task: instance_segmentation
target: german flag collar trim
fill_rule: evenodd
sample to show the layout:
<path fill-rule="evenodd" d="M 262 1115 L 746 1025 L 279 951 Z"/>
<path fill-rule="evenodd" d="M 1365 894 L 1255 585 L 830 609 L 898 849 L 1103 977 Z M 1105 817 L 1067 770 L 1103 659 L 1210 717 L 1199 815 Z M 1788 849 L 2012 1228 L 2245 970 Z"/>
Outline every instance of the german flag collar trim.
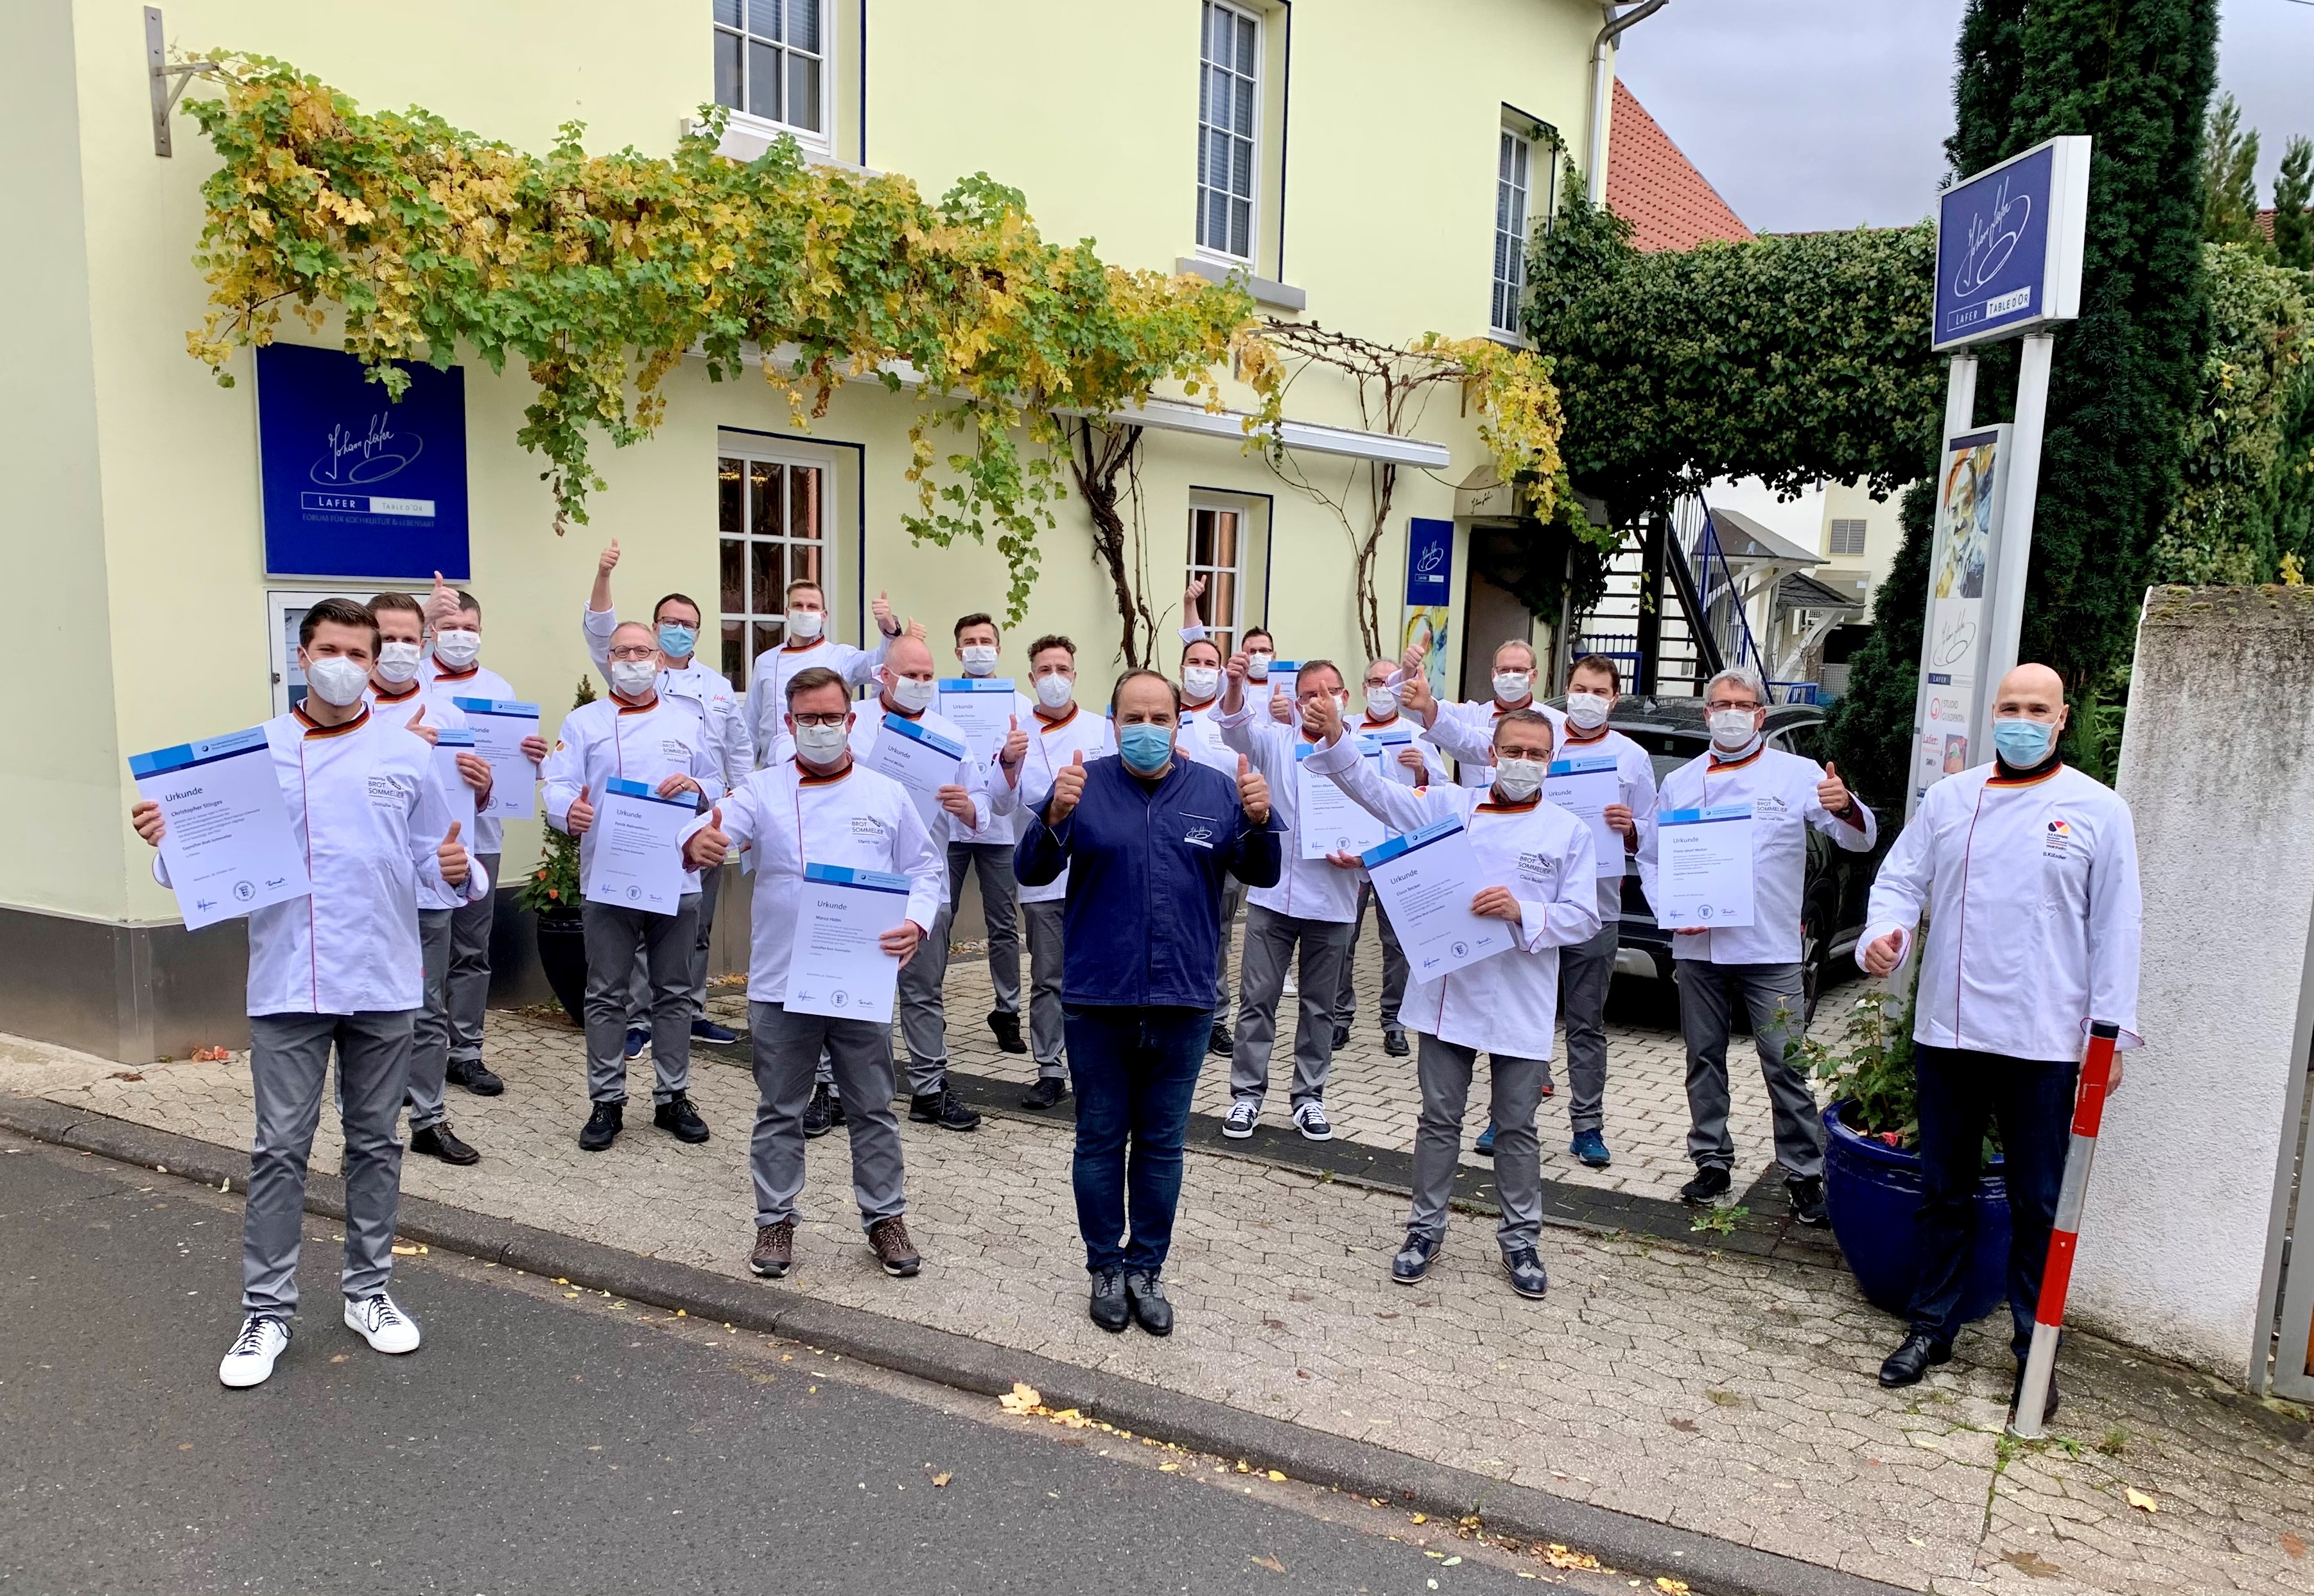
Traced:
<path fill-rule="evenodd" d="M 351 719 L 335 726 L 325 727 L 314 720 L 300 705 L 293 709 L 292 714 L 304 728 L 304 736 L 309 740 L 336 737 L 355 732 L 368 723 L 371 712 L 367 706 Z"/>
<path fill-rule="evenodd" d="M 1483 802 L 1476 807 L 1475 813 L 1516 814 L 1532 811 L 1539 807 L 1541 801 L 1539 793 L 1535 798 L 1515 803 L 1506 803 L 1490 800 Z"/>
<path fill-rule="evenodd" d="M 631 704 L 614 694 L 611 701 L 617 705 L 617 715 L 623 716 L 647 714 L 658 708 L 660 701 L 655 691 L 650 701 L 641 704 Z"/>
<path fill-rule="evenodd" d="M 1049 718 L 1040 704 L 1033 712 L 1043 731 L 1047 733 L 1062 728 L 1072 723 L 1077 717 L 1080 708 L 1073 701 L 1066 713 L 1057 719 Z"/>
<path fill-rule="evenodd" d="M 796 766 L 799 788 L 824 787 L 839 783 L 846 780 L 856 767 L 856 762 L 848 757 L 840 770 L 826 773 L 816 773 L 808 771 L 799 763 Z"/>
<path fill-rule="evenodd" d="M 437 666 L 434 680 L 437 682 L 459 682 L 471 679 L 478 674 L 479 665 L 471 665 L 463 670 L 455 671 L 441 669 Z"/>
<path fill-rule="evenodd" d="M 401 692 L 390 692 L 385 688 L 373 683 L 370 691 L 375 701 L 381 706 L 396 705 L 407 702 L 420 694 L 420 688 L 414 679 Z"/>
<path fill-rule="evenodd" d="M 2045 783 L 2059 774 L 2066 768 L 2062 761 L 2059 760 L 2051 763 L 2048 769 L 2036 775 L 2011 777 L 2005 777 L 1997 773 L 1988 778 L 1985 785 L 1989 788 L 2006 789 L 2016 789 Z"/>
<path fill-rule="evenodd" d="M 1603 724 L 1596 731 L 1587 734 L 1580 733 L 1569 721 L 1561 742 L 1569 746 L 1587 745 L 1603 741 L 1612 729 Z"/>
<path fill-rule="evenodd" d="M 1766 748 L 1763 741 L 1759 747 L 1755 747 L 1750 754 L 1734 761 L 1721 761 L 1716 753 L 1711 754 L 1708 773 L 1716 774 L 1746 768 L 1759 760 Z"/>

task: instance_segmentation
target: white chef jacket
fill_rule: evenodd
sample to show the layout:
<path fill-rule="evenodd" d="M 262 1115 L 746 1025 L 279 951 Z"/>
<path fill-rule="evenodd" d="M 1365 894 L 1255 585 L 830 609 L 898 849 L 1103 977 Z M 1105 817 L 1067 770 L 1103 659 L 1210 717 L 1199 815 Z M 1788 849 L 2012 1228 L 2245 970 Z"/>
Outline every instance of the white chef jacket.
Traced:
<path fill-rule="evenodd" d="M 608 780 L 621 777 L 656 789 L 669 774 L 690 774 L 713 800 L 720 782 L 718 759 L 693 710 L 674 700 L 659 696 L 640 709 L 608 696 L 578 707 L 566 716 L 543 770 L 543 802 L 548 822 L 567 833 L 569 808 L 582 795 L 596 811 L 597 822 L 579 836 L 582 881 L 590 867 L 592 852 L 602 832 L 600 816 Z M 682 890 L 686 894 L 701 890 L 698 873 L 685 870 Z"/>
<path fill-rule="evenodd" d="M 1859 963 L 1871 942 L 1897 930 L 1908 948 L 1923 909 L 1930 911 L 1913 1027 L 1919 1042 L 2027 1060 L 2070 1063 L 2080 1058 L 2090 1019 L 2110 1020 L 2121 1027 L 2120 1047 L 2134 1047 L 2142 911 L 2133 818 L 2125 801 L 2097 780 L 2065 765 L 2026 781 L 2002 776 L 1988 763 L 1931 786 L 1884 861 L 1872 890 Z"/>
<path fill-rule="evenodd" d="M 1009 809 L 1015 815 L 1038 812 L 1049 797 L 1058 772 L 1067 767 L 1078 753 L 1088 762 L 1117 752 L 1112 725 L 1106 717 L 1073 703 L 1064 717 L 1054 721 L 1038 713 L 1021 723 L 1029 732 L 1029 747 L 1018 772 L 1006 772 L 1000 766 L 993 780 L 999 791 L 1010 793 Z M 1066 896 L 1068 872 L 1065 868 L 1052 882 L 1038 886 L 1020 885 L 1020 896 L 1023 903 L 1062 902 Z"/>
<path fill-rule="evenodd" d="M 470 698 L 502 701 L 519 701 L 519 694 L 504 677 L 475 663 L 461 673 L 446 670 L 429 653 L 422 662 L 420 677 L 430 701 L 456 711 L 455 699 Z M 497 816 L 479 816 L 471 851 L 495 857 L 503 851 L 503 820 Z"/>
<path fill-rule="evenodd" d="M 752 1001 L 783 1002 L 787 992 L 793 933 L 807 863 L 846 867 L 907 876 L 910 885 L 905 917 L 930 935 L 946 899 L 944 856 L 934 846 L 910 795 L 896 781 L 853 762 L 839 775 L 811 775 L 791 759 L 750 774 L 720 805 L 721 826 L 734 851 L 747 846 L 754 859 L 748 992 Z M 711 813 L 684 828 L 684 841 L 707 827 Z"/>
<path fill-rule="evenodd" d="M 1418 781 L 1409 780 L 1414 773 L 1397 763 L 1397 748 L 1386 750 L 1383 762 L 1390 768 L 1391 779 L 1409 786 L 1447 782 L 1452 777 L 1444 754 L 1417 718 L 1401 713 L 1394 714 L 1387 720 L 1378 721 L 1363 712 L 1353 719 L 1345 719 L 1346 729 L 1352 738 L 1402 729 L 1414 733 L 1412 745 L 1421 752 L 1424 763 L 1424 779 Z"/>
<path fill-rule="evenodd" d="M 1789 965 L 1802 959 L 1800 934 L 1806 859 L 1806 827 L 1812 824 L 1843 849 L 1868 852 L 1877 841 L 1877 818 L 1853 792 L 1848 817 L 1834 816 L 1817 801 L 1816 789 L 1825 772 L 1815 761 L 1761 745 L 1747 755 L 1726 763 L 1709 750 L 1667 774 L 1657 794 L 1656 819 L 1669 812 L 1748 802 L 1753 806 L 1753 923 L 1747 927 L 1712 928 L 1696 934 L 1671 937 L 1675 958 L 1705 960 L 1717 965 Z M 1643 888 L 1652 906 L 1659 904 L 1656 890 L 1658 824 L 1645 827 L 1638 859 Z"/>
<path fill-rule="evenodd" d="M 437 697 L 421 685 L 422 673 L 402 693 L 390 698 L 383 694 L 374 681 L 365 691 L 365 701 L 381 729 L 390 731 L 400 727 L 433 756 L 436 745 L 426 738 L 407 731 L 408 722 L 423 708 L 426 726 L 437 730 L 469 730 L 468 719 L 446 693 Z M 437 881 L 430 884 L 421 881 L 418 888 L 418 906 L 422 910 L 435 912 L 456 909 L 468 900 L 464 891 Z M 484 851 L 480 846 L 481 824 L 479 816 L 473 825 L 462 832 L 461 840 L 472 853 Z"/>
<path fill-rule="evenodd" d="M 1203 705 L 1181 710 L 1175 746 L 1190 758 L 1234 778 L 1237 773 L 1237 754 L 1223 741 L 1217 723 L 1221 712 L 1218 696 Z"/>
<path fill-rule="evenodd" d="M 737 692 L 726 676 L 702 663 L 695 652 L 689 665 L 679 669 L 663 666 L 656 680 L 656 691 L 690 710 L 700 720 L 716 755 L 721 791 L 732 788 L 755 765 L 753 736 Z M 582 610 L 582 629 L 591 657 L 607 676 L 609 642 L 619 623 L 615 610 L 598 612 L 589 609 Z"/>
<path fill-rule="evenodd" d="M 1644 839 L 1658 805 L 1652 760 L 1644 749 L 1623 734 L 1603 727 L 1587 736 L 1562 717 L 1555 723 L 1553 761 L 1615 756 L 1622 805 L 1632 811 L 1636 838 Z M 1491 751 L 1491 726 L 1482 734 L 1470 719 L 1450 719 L 1443 715 L 1430 734 L 1432 740 L 1462 763 L 1465 772 Z M 1620 921 L 1624 876 L 1629 873 L 1633 851 L 1619 848 L 1613 855 L 1599 857 L 1599 907 L 1603 925 Z"/>
<path fill-rule="evenodd" d="M 1460 1046 L 1547 1062 L 1551 1057 L 1559 993 L 1559 948 L 1586 942 L 1600 928 L 1596 895 L 1594 849 L 1588 826 L 1540 798 L 1517 806 L 1496 803 L 1488 791 L 1448 784 L 1413 789 L 1379 778 L 1350 741 L 1343 739 L 1313 751 L 1305 762 L 1392 829 L 1403 833 L 1452 815 L 1462 819 L 1479 869 L 1479 886 L 1500 884 L 1512 889 L 1521 907 L 1517 947 L 1436 979 L 1411 981 L 1399 1013 L 1405 1027 Z"/>
<path fill-rule="evenodd" d="M 753 663 L 745 705 L 745 719 L 759 766 L 770 766 L 792 754 L 793 747 L 785 732 L 786 683 L 802 670 L 817 666 L 835 670 L 852 689 L 869 684 L 885 659 L 894 638 L 878 630 L 876 647 L 867 650 L 824 636 L 807 644 L 790 642 L 760 654 Z"/>
<path fill-rule="evenodd" d="M 1474 732 L 1480 753 L 1476 758 L 1458 753 L 1447 741 L 1436 739 L 1437 726 L 1432 727 L 1434 739 L 1460 761 L 1460 781 L 1464 787 L 1490 789 L 1494 777 L 1491 763 L 1483 762 L 1483 754 L 1491 748 L 1495 727 L 1509 710 L 1491 699 L 1484 701 L 1440 702 L 1436 719 L 1442 724 L 1451 720 Z M 1534 699 L 1516 708 L 1539 712 L 1551 724 L 1554 745 L 1564 737 L 1567 723 L 1564 712 Z"/>
<path fill-rule="evenodd" d="M 923 729 L 968 749 L 967 736 L 951 721 L 931 709 L 913 716 L 886 706 L 879 696 L 857 703 L 848 745 L 855 760 L 867 763 L 873 753 L 888 714 L 899 716 Z M 976 820 L 969 825 L 942 808 L 927 829 L 945 870 L 947 844 L 951 841 L 967 840 L 992 819 L 994 810 L 984 767 L 967 753 L 959 764 L 954 784 L 963 787 L 972 799 Z M 791 740 L 784 755 L 790 763 L 794 760 Z M 1006 813 L 1012 811 L 1008 798 Z"/>
<path fill-rule="evenodd" d="M 991 799 L 989 817 L 985 824 L 956 838 L 973 846 L 1014 846 L 1020 838 L 1020 813 L 1016 794 L 1001 770 L 1001 741 L 988 760 L 980 763 L 982 780 Z M 1019 727 L 1031 733 L 1030 761 L 1034 761 L 1038 701 L 1016 691 L 1011 712 Z"/>
<path fill-rule="evenodd" d="M 463 888 L 444 882 L 436 851 L 448 831 L 451 815 L 434 772 L 432 746 L 367 710 L 340 727 L 321 727 L 296 709 L 267 722 L 264 729 L 294 834 L 306 861 L 313 894 L 258 909 L 248 916 L 247 1011 L 252 1017 L 280 1013 L 344 1014 L 414 1010 L 423 1005 L 423 974 L 417 917 L 421 886 L 452 902 L 479 899 L 490 891 L 489 877 L 476 860 Z M 156 851 L 153 868 L 156 880 L 170 886 L 165 862 Z"/>
<path fill-rule="evenodd" d="M 1269 785 L 1273 814 L 1285 830 L 1283 868 L 1276 886 L 1248 888 L 1247 902 L 1275 913 L 1301 919 L 1347 924 L 1356 922 L 1363 870 L 1339 868 L 1324 859 L 1306 860 L 1300 857 L 1296 749 L 1301 736 L 1299 727 L 1281 724 L 1270 718 L 1267 701 L 1249 693 L 1237 714 L 1222 713 L 1214 721 L 1223 741 L 1232 755 L 1244 754 Z"/>

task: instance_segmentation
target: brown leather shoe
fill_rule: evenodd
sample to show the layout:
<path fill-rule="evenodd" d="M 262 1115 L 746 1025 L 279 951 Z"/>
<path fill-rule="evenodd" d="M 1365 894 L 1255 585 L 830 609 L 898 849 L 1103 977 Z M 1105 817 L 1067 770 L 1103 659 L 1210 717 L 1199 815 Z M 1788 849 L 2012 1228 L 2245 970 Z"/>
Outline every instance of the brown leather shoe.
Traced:
<path fill-rule="evenodd" d="M 758 1227 L 755 1243 L 749 1259 L 749 1267 L 754 1274 L 761 1277 L 777 1279 L 785 1277 L 792 1269 L 795 1222 L 791 1220 Z"/>
<path fill-rule="evenodd" d="M 867 1231 L 868 1240 L 888 1275 L 902 1278 L 914 1277 L 920 1270 L 922 1258 L 911 1242 L 903 1218 L 895 1215 L 875 1221 Z"/>

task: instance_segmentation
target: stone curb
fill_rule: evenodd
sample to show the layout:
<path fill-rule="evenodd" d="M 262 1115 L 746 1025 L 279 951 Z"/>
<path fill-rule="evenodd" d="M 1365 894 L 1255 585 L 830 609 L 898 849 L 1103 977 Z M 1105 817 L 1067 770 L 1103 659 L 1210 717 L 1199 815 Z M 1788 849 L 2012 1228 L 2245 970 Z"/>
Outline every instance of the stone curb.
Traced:
<path fill-rule="evenodd" d="M 406 1195 L 400 1204 L 399 1235 L 574 1284 L 788 1339 L 968 1392 L 995 1396 L 1025 1380 L 1053 1407 L 1073 1407 L 1130 1431 L 1449 1520 L 1477 1512 L 1490 1528 L 1524 1539 L 1577 1547 L 1622 1570 L 1674 1574 L 1709 1596 L 1913 1596 L 1898 1587 L 1469 1472 L 1095 1370 L 797 1294 L 791 1289 L 737 1279 Z M 0 1128 L 214 1186 L 224 1181 L 246 1190 L 248 1157 L 212 1143 L 37 1098 L 0 1091 Z M 307 1211 L 343 1219 L 342 1181 L 316 1174 L 308 1180 Z"/>

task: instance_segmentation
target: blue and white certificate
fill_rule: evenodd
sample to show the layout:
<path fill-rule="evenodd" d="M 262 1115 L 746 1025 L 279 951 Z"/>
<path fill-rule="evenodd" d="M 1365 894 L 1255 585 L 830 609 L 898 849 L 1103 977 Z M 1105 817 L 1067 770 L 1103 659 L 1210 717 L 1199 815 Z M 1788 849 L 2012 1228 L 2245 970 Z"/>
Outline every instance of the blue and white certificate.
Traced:
<path fill-rule="evenodd" d="M 807 863 L 791 938 L 788 986 L 781 1001 L 788 1011 L 890 1023 L 900 960 L 881 948 L 879 938 L 905 921 L 911 884 L 905 876 L 847 867 Z"/>
<path fill-rule="evenodd" d="M 1383 728 L 1357 734 L 1362 753 L 1371 743 L 1373 751 L 1366 754 L 1377 774 L 1385 780 L 1409 786 L 1424 786 L 1427 772 L 1418 772 L 1402 763 L 1399 755 L 1414 745 L 1414 733 L 1409 726 L 1393 725 Z"/>
<path fill-rule="evenodd" d="M 535 703 L 459 697 L 452 701 L 466 717 L 474 739 L 473 750 L 490 762 L 494 772 L 490 801 L 481 813 L 493 817 L 534 818 L 539 770 L 521 750 L 524 739 L 539 734 L 541 711 Z"/>
<path fill-rule="evenodd" d="M 991 763 L 1005 741 L 1018 710 L 1014 682 L 1011 678 L 967 678 L 940 679 L 938 710 L 964 734 L 973 757 L 984 764 Z"/>
<path fill-rule="evenodd" d="M 1273 658 L 1265 683 L 1250 684 L 1259 689 L 1265 689 L 1269 696 L 1282 693 L 1291 705 L 1295 697 L 1300 662 Z M 1262 712 L 1267 713 L 1266 703 Z"/>
<path fill-rule="evenodd" d="M 1656 908 L 1658 923 L 1667 929 L 1748 927 L 1753 923 L 1753 806 L 1747 802 L 1658 813 L 1656 817 L 1658 865 Z"/>
<path fill-rule="evenodd" d="M 661 798 L 651 785 L 622 778 L 612 778 L 596 811 L 594 844 L 587 857 L 581 887 L 587 901 L 670 916 L 678 913 L 686 874 L 677 837 L 699 814 L 695 794 L 686 791 Z"/>
<path fill-rule="evenodd" d="M 166 824 L 159 851 L 187 929 L 196 929 L 311 894 L 311 886 L 262 727 L 131 757 L 128 763 L 141 798 L 158 803 Z"/>
<path fill-rule="evenodd" d="M 937 836 L 939 817 L 943 814 L 937 795 L 941 786 L 958 784 L 960 763 L 970 754 L 967 747 L 897 715 L 886 714 L 870 759 L 864 762 L 869 767 L 899 782 L 908 792 L 927 825 Z"/>
<path fill-rule="evenodd" d="M 1593 833 L 1599 877 L 1623 876 L 1626 854 L 1623 837 L 1604 822 L 1604 807 L 1624 801 L 1617 757 L 1608 754 L 1557 761 L 1550 764 L 1541 793 L 1543 798 L 1586 824 Z"/>
<path fill-rule="evenodd" d="M 471 851 L 474 847 L 478 795 L 466 781 L 455 761 L 458 754 L 478 753 L 477 739 L 473 730 L 446 727 L 438 729 L 434 748 L 436 772 L 451 819 L 460 824 L 459 840 Z"/>
<path fill-rule="evenodd" d="M 1318 860 L 1336 852 L 1361 854 L 1381 843 L 1390 833 L 1382 821 L 1354 801 L 1342 788 L 1328 777 L 1312 773 L 1305 763 L 1313 745 L 1301 743 L 1295 745 L 1296 823 L 1299 858 Z M 1363 736 L 1356 740 L 1361 754 L 1372 759 L 1376 752 Z"/>
<path fill-rule="evenodd" d="M 1417 980 L 1432 980 L 1516 947 L 1516 934 L 1506 921 L 1474 913 L 1469 906 L 1481 889 L 1491 884 L 1482 877 L 1462 820 L 1451 815 L 1368 851 L 1363 860 Z"/>

